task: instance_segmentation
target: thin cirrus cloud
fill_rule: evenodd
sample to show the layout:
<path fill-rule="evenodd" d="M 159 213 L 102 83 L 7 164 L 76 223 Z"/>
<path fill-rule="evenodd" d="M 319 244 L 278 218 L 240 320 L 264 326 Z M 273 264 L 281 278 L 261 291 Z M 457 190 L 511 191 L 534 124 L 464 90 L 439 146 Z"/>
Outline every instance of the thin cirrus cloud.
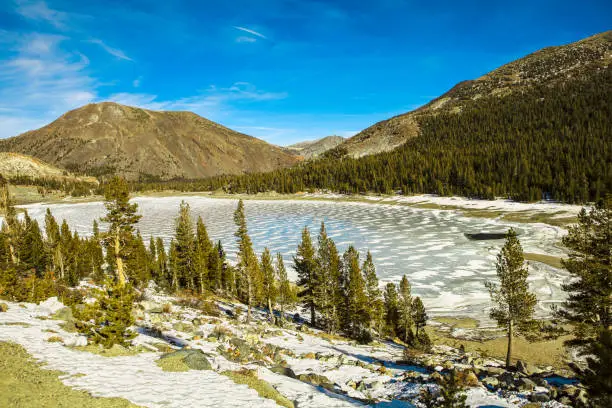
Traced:
<path fill-rule="evenodd" d="M 47 4 L 46 2 L 42 1 L 18 0 L 16 3 L 16 12 L 26 18 L 37 21 L 43 21 L 52 25 L 56 28 L 62 30 L 66 29 L 67 27 L 68 14 L 51 8 Z"/>
<path fill-rule="evenodd" d="M 234 29 L 250 34 L 250 35 L 258 37 L 262 39 L 268 39 L 268 37 L 259 32 L 256 31 L 245 27 L 239 26 L 233 26 Z M 242 36 L 237 38 L 236 42 L 254 42 L 257 40 L 256 39 L 252 37 Z"/>
<path fill-rule="evenodd" d="M 105 51 L 109 54 L 119 59 L 130 61 L 134 60 L 129 57 L 121 50 L 108 46 L 106 43 L 99 39 L 93 39 L 88 41 L 90 42 L 90 43 L 98 45 Z"/>

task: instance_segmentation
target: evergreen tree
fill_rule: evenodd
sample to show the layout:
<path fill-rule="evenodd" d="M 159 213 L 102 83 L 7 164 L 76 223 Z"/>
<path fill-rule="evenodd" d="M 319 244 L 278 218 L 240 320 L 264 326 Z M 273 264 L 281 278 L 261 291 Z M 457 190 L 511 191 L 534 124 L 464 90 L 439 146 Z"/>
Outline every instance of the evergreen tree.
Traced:
<path fill-rule="evenodd" d="M 398 296 L 397 287 L 394 283 L 388 283 L 385 287 L 384 299 L 385 313 L 385 324 L 387 333 L 393 336 L 397 336 L 397 329 L 399 326 L 399 300 Z"/>
<path fill-rule="evenodd" d="M 295 294 L 291 287 L 290 281 L 288 279 L 287 273 L 281 253 L 277 253 L 276 260 L 276 266 L 275 270 L 278 281 L 278 297 L 277 297 L 280 310 L 280 323 L 282 324 L 285 318 L 285 309 L 293 305 L 296 300 Z"/>
<path fill-rule="evenodd" d="M 139 231 L 138 231 L 129 244 L 129 250 L 130 256 L 126 261 L 126 268 L 129 273 L 130 279 L 137 285 L 146 285 L 151 278 L 149 264 L 149 259 L 146 247 L 145 246 L 144 241 Z"/>
<path fill-rule="evenodd" d="M 322 221 L 318 239 L 318 244 L 316 256 L 317 280 L 315 287 L 315 304 L 317 304 L 323 319 L 322 325 L 328 333 L 334 333 L 338 328 L 340 324 L 340 319 L 339 312 L 343 298 L 342 289 L 340 286 L 341 263 L 337 248 L 333 240 L 327 236 L 327 234 L 324 223 Z"/>
<path fill-rule="evenodd" d="M 135 294 L 130 284 L 123 284 L 118 280 L 113 281 L 108 279 L 101 289 L 96 290 L 94 297 L 96 301 L 92 304 L 85 304 L 83 310 L 73 307 L 73 313 L 77 320 L 76 327 L 82 333 L 86 334 L 91 341 L 109 348 L 116 344 L 128 346 L 129 340 L 137 335 L 128 328 L 134 324 L 134 318 L 132 314 L 132 305 L 134 301 Z"/>
<path fill-rule="evenodd" d="M 234 220 L 238 228 L 235 234 L 238 241 L 238 270 L 240 278 L 239 294 L 247 305 L 247 323 L 251 318 L 251 307 L 258 299 L 262 282 L 260 269 L 258 260 L 252 247 L 252 243 L 248 233 L 243 201 L 239 200 L 237 208 L 234 214 Z"/>
<path fill-rule="evenodd" d="M 355 338 L 360 337 L 365 327 L 369 325 L 368 306 L 368 298 L 366 292 L 365 282 L 359 264 L 359 255 L 353 246 L 349 246 L 345 254 L 346 281 L 345 286 L 346 301 L 345 318 L 345 329 L 349 336 Z"/>
<path fill-rule="evenodd" d="M 196 225 L 195 254 L 195 259 L 196 273 L 199 284 L 200 293 L 204 293 L 205 289 L 209 288 L 214 290 L 219 288 L 220 284 L 220 276 L 210 272 L 209 262 L 210 254 L 213 250 L 213 246 L 204 223 L 201 217 L 198 217 Z"/>
<path fill-rule="evenodd" d="M 532 327 L 534 310 L 537 302 L 535 294 L 531 293 L 527 282 L 528 270 L 525 264 L 522 248 L 515 231 L 511 228 L 508 232 L 504 246 L 498 255 L 496 268 L 499 281 L 499 285 L 491 282 L 485 282 L 495 306 L 490 312 L 490 317 L 497 321 L 499 327 L 504 328 L 507 332 L 508 343 L 507 347 L 506 366 L 510 368 L 512 353 L 512 343 L 514 335 L 528 332 Z"/>
<path fill-rule="evenodd" d="M 567 300 L 557 314 L 565 323 L 571 323 L 573 338 L 565 343 L 569 346 L 577 348 L 580 353 L 587 356 L 588 367 L 584 370 L 578 370 L 578 377 L 586 387 L 593 406 L 606 407 L 611 405 L 612 386 L 610 370 L 612 363 L 612 195 L 605 198 L 588 211 L 582 209 L 578 216 L 578 224 L 568 228 L 568 234 L 563 238 L 563 242 L 570 251 L 569 259 L 563 261 L 563 265 L 573 277 L 563 288 L 568 294 Z"/>
<path fill-rule="evenodd" d="M 310 308 L 311 324 L 314 327 L 316 323 L 316 303 L 315 294 L 317 290 L 317 267 L 315 257 L 315 249 L 312 242 L 309 230 L 306 226 L 302 231 L 302 238 L 301 242 L 298 246 L 296 254 L 294 257 L 294 268 L 298 276 L 297 285 L 303 288 L 298 295 L 305 307 Z"/>
<path fill-rule="evenodd" d="M 413 324 L 412 315 L 412 303 L 411 286 L 406 275 L 404 275 L 401 280 L 399 289 L 398 306 L 398 325 L 403 341 L 410 343 L 412 340 L 412 328 Z"/>
<path fill-rule="evenodd" d="M 10 258 L 13 265 L 19 264 L 18 247 L 18 243 L 21 233 L 21 224 L 18 220 L 16 211 L 9 190 L 9 185 L 5 178 L 0 175 L 0 212 L 4 214 L 3 225 L 3 234 L 6 239 L 7 245 L 9 249 Z"/>
<path fill-rule="evenodd" d="M 45 224 L 46 242 L 47 248 L 52 265 L 52 270 L 57 274 L 59 270 L 59 277 L 63 279 L 64 270 L 60 236 L 60 229 L 56 220 L 53 216 L 49 208 L 47 208 L 45 216 Z"/>
<path fill-rule="evenodd" d="M 20 251 L 20 257 L 25 267 L 28 269 L 34 270 L 37 278 L 42 278 L 46 272 L 47 264 L 47 255 L 41 231 L 38 222 L 35 220 L 31 220 L 26 211 L 25 216 L 25 229 Z"/>
<path fill-rule="evenodd" d="M 421 331 L 426 325 L 428 317 L 424 306 L 419 296 L 414 297 L 412 305 L 412 319 L 414 323 L 416 330 L 416 336 L 418 340 Z"/>
<path fill-rule="evenodd" d="M 275 300 L 277 296 L 277 291 L 275 279 L 275 271 L 272 262 L 272 258 L 268 248 L 265 248 L 261 256 L 262 287 L 263 298 L 267 306 L 270 319 L 273 319 L 274 311 L 273 309 Z"/>
<path fill-rule="evenodd" d="M 170 284 L 170 274 L 168 266 L 168 256 L 167 256 L 163 241 L 159 236 L 156 240 L 155 248 L 156 252 L 156 269 L 158 272 L 158 280 L 156 280 L 156 283 L 161 285 L 166 286 Z"/>
<path fill-rule="evenodd" d="M 382 332 L 382 324 L 384 320 L 384 305 L 375 268 L 370 251 L 368 251 L 367 254 L 366 259 L 363 264 L 362 269 L 364 275 L 368 302 L 368 313 L 370 320 L 371 326 L 375 326 L 380 335 Z"/>
<path fill-rule="evenodd" d="M 195 253 L 195 237 L 192 222 L 190 208 L 189 204 L 182 200 L 180 205 L 179 214 L 176 221 L 174 254 L 175 258 L 173 261 L 176 269 L 174 272 L 177 277 L 177 281 L 175 289 L 179 287 L 195 290 L 195 281 L 194 276 L 196 272 L 194 263 Z"/>
<path fill-rule="evenodd" d="M 141 217 L 137 213 L 137 204 L 129 204 L 129 189 L 126 181 L 119 177 L 115 177 L 110 180 L 106 187 L 105 194 L 105 205 L 107 212 L 102 221 L 109 223 L 109 229 L 106 235 L 105 243 L 107 250 L 112 256 L 114 260 L 113 264 L 116 269 L 116 276 L 118 280 L 119 286 L 124 286 L 126 282 L 126 272 L 124 266 L 125 260 L 129 255 L 126 251 L 126 247 L 131 240 L 134 226 Z"/>

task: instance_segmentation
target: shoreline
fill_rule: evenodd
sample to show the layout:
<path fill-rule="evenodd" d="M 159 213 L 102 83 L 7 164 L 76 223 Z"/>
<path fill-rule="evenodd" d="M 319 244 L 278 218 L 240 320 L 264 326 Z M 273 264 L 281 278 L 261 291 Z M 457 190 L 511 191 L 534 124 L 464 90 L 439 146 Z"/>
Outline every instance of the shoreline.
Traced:
<path fill-rule="evenodd" d="M 289 201 L 314 201 L 393 205 L 398 205 L 427 210 L 455 211 L 466 217 L 495 219 L 512 222 L 523 223 L 541 223 L 565 229 L 569 225 L 576 222 L 578 213 L 583 206 L 553 202 L 522 203 L 506 199 L 487 200 L 473 199 L 455 196 L 447 197 L 432 195 L 416 195 L 412 196 L 392 195 L 388 196 L 354 195 L 347 195 L 332 193 L 306 193 L 286 194 L 268 193 L 246 194 L 228 194 L 208 191 L 204 192 L 187 192 L 166 190 L 159 192 L 138 192 L 132 194 L 132 198 L 196 197 L 205 197 L 213 199 Z M 44 200 L 20 204 L 19 208 L 34 205 L 74 204 L 103 201 L 103 196 L 91 196 L 84 198 L 67 198 Z"/>

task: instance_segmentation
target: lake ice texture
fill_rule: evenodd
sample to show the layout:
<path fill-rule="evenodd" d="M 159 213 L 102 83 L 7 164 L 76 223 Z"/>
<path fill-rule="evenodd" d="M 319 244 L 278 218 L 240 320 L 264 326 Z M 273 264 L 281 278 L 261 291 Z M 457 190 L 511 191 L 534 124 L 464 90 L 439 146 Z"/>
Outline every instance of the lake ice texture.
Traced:
<path fill-rule="evenodd" d="M 484 280 L 495 278 L 495 260 L 504 240 L 475 241 L 467 239 L 464 234 L 485 231 L 505 231 L 511 226 L 516 228 L 525 251 L 559 256 L 564 254 L 556 245 L 564 234 L 562 229 L 542 224 L 519 224 L 490 219 L 465 217 L 454 211 L 419 209 L 405 206 L 342 202 L 285 200 L 244 200 L 249 231 L 258 254 L 267 245 L 273 253 L 282 252 L 291 278 L 295 279 L 295 272 L 291 269 L 293 255 L 300 240 L 303 227 L 308 225 L 315 241 L 321 222 L 325 222 L 328 233 L 343 252 L 350 243 L 361 252 L 363 260 L 367 249 L 371 250 L 381 283 L 398 282 L 403 274 L 407 275 L 412 285 L 413 293 L 422 297 L 430 315 L 470 316 L 485 321 L 490 301 L 484 286 Z M 142 218 L 138 227 L 146 241 L 152 235 L 163 238 L 167 245 L 174 233 L 175 220 L 182 199 L 190 204 L 194 218 L 202 216 L 212 240 L 221 240 L 230 260 L 235 259 L 236 246 L 234 232 L 233 213 L 238 200 L 180 196 L 182 197 L 136 198 Z M 91 234 L 93 220 L 104 216 L 104 205 L 99 202 L 88 203 L 43 205 L 39 204 L 24 206 L 30 215 L 44 225 L 44 213 L 48 207 L 59 221 L 66 219 L 72 229 L 83 235 Z M 538 315 L 548 315 L 550 305 L 564 298 L 560 286 L 567 278 L 567 272 L 533 261 L 530 265 L 530 284 L 540 300 Z"/>

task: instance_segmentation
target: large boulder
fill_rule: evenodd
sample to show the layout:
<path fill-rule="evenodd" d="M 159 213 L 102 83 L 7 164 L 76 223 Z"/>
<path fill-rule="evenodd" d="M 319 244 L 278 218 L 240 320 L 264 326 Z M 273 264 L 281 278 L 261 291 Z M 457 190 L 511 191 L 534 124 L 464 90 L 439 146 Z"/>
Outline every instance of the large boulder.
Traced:
<path fill-rule="evenodd" d="M 326 389 L 334 391 L 334 384 L 326 377 L 322 375 L 314 373 L 306 373 L 304 374 L 300 374 L 297 378 L 301 381 L 306 382 L 312 385 L 316 386 L 320 386 Z"/>
<path fill-rule="evenodd" d="M 205 353 L 198 349 L 183 349 L 162 355 L 159 360 L 158 365 L 168 368 L 167 371 L 185 371 L 190 369 L 195 370 L 212 370 L 212 366 L 208 360 Z"/>
<path fill-rule="evenodd" d="M 519 378 L 515 383 L 515 385 L 518 390 L 523 392 L 528 391 L 532 391 L 535 389 L 536 385 L 534 382 L 527 378 Z"/>

